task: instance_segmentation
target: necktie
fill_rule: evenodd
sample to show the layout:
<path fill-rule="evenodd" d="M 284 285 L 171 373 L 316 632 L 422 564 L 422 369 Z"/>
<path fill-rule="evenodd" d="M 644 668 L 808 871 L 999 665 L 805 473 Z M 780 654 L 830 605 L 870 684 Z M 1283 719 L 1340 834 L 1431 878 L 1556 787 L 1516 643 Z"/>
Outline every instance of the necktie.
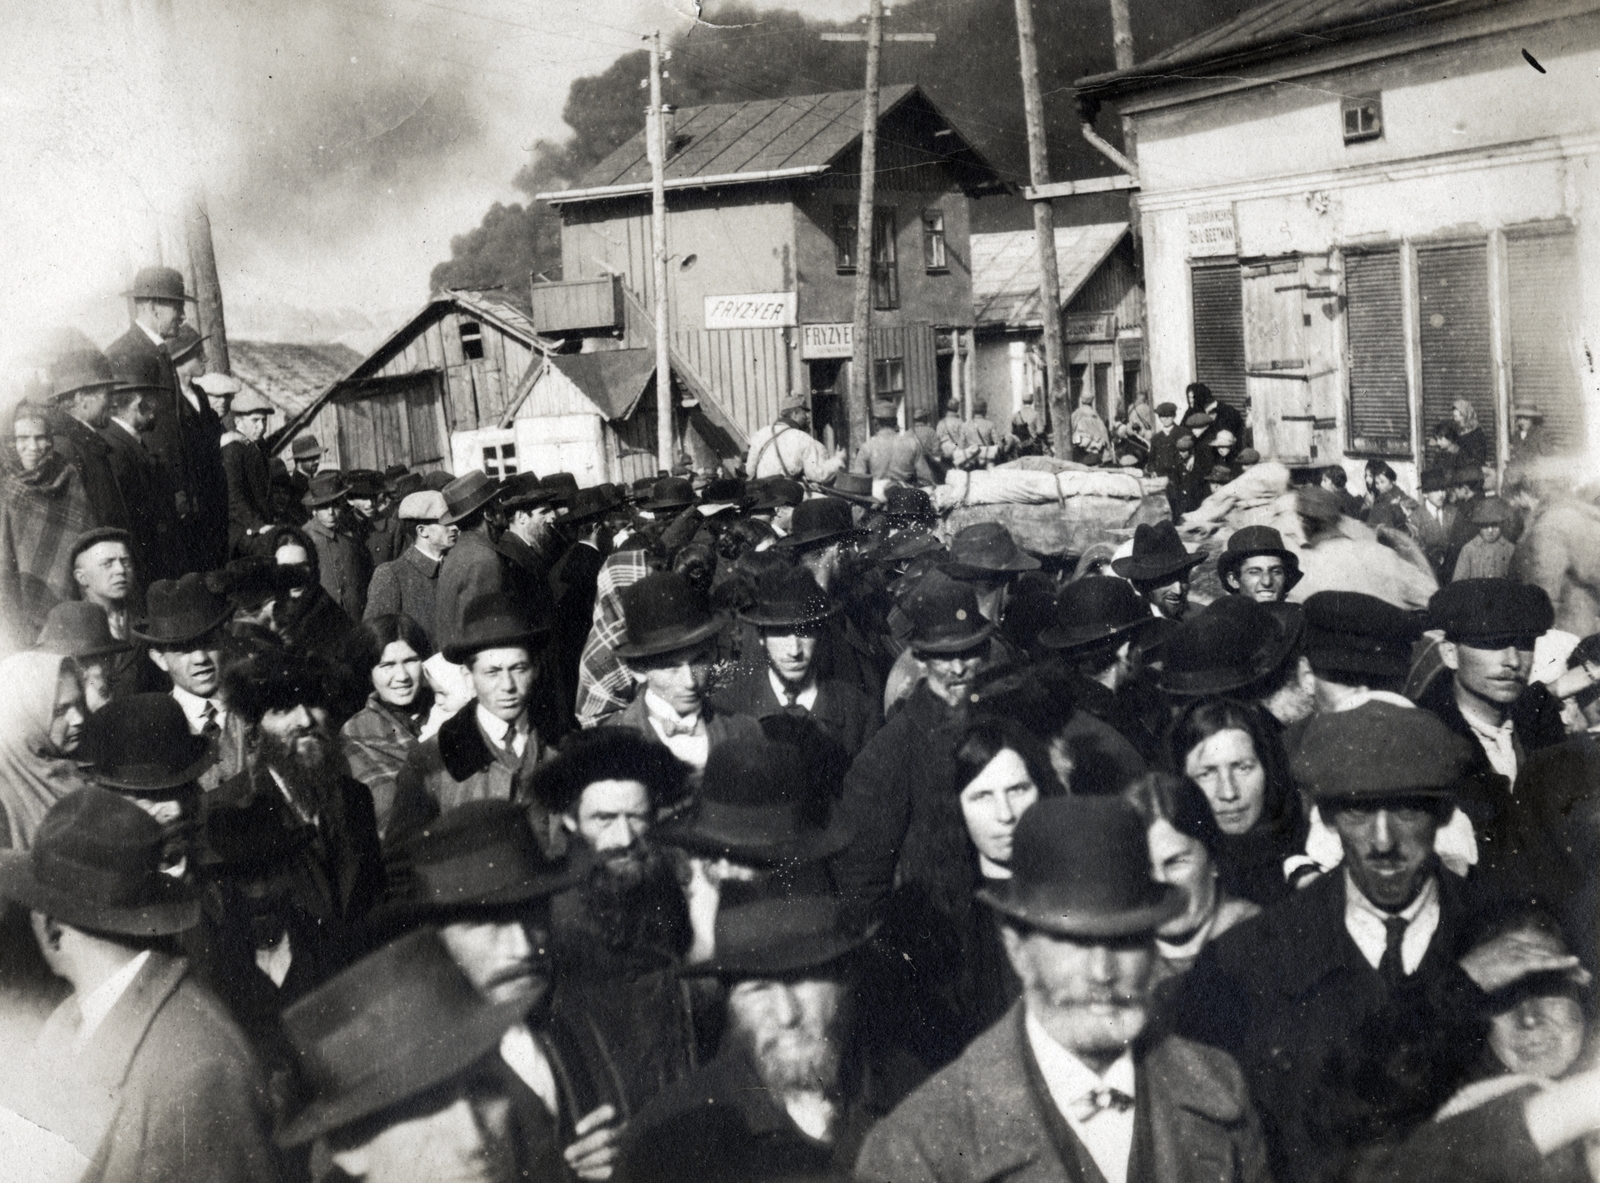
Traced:
<path fill-rule="evenodd" d="M 507 727 L 502 746 L 509 753 L 516 755 L 520 755 L 517 750 L 517 728 L 515 722 L 511 722 Z"/>
<path fill-rule="evenodd" d="M 1108 1086 L 1102 1086 L 1091 1090 L 1071 1103 L 1072 1116 L 1081 1123 L 1086 1123 L 1099 1114 L 1109 1109 L 1123 1113 L 1134 1106 L 1134 1098 L 1121 1090 Z"/>
<path fill-rule="evenodd" d="M 698 733 L 700 719 L 698 715 L 691 719 L 685 720 L 657 716 L 655 720 L 660 727 L 664 738 L 670 738 L 680 736 L 693 737 Z"/>
<path fill-rule="evenodd" d="M 201 736 L 208 739 L 216 738 L 221 734 L 221 729 L 217 721 L 217 711 L 215 705 L 208 701 L 202 714 L 202 721 Z"/>
<path fill-rule="evenodd" d="M 1403 985 L 1405 978 L 1402 955 L 1402 944 L 1408 923 L 1403 917 L 1394 916 L 1384 920 L 1386 934 L 1384 951 L 1378 967 L 1380 975 L 1384 980 L 1386 985 L 1391 991 L 1399 989 Z"/>
<path fill-rule="evenodd" d="M 807 709 L 798 702 L 799 692 L 786 686 L 784 690 L 784 710 L 787 715 L 798 718 L 805 718 L 808 714 Z"/>

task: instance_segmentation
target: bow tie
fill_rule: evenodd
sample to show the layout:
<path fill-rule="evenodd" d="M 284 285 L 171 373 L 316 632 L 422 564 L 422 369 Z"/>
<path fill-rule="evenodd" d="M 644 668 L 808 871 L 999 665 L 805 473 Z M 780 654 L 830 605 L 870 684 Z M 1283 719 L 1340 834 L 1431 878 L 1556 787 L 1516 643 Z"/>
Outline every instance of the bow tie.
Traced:
<path fill-rule="evenodd" d="M 652 716 L 665 739 L 680 736 L 693 737 L 699 733 L 701 718 L 697 715 L 689 719 L 678 719 L 656 716 Z"/>
<path fill-rule="evenodd" d="M 1118 1089 L 1108 1086 L 1101 1086 L 1094 1089 L 1073 1101 L 1070 1106 L 1073 1117 L 1081 1123 L 1086 1123 L 1100 1113 L 1109 1109 L 1124 1112 L 1132 1108 L 1135 1102 L 1133 1097 Z"/>

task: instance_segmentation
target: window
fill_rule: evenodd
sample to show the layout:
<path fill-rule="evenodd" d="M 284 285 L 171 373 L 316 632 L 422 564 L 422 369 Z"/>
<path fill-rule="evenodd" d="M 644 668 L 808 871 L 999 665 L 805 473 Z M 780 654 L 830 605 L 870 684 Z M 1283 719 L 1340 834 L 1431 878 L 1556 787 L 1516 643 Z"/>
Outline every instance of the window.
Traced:
<path fill-rule="evenodd" d="M 903 358 L 882 358 L 874 360 L 874 394 L 897 401 L 905 392 L 905 368 Z"/>
<path fill-rule="evenodd" d="M 1423 431 L 1431 431 L 1435 424 L 1451 418 L 1455 400 L 1464 399 L 1471 403 L 1488 444 L 1488 456 L 1494 459 L 1496 432 L 1496 388 L 1491 340 L 1487 242 L 1420 247 L 1417 251 L 1417 286 Z"/>
<path fill-rule="evenodd" d="M 1346 327 L 1349 362 L 1349 398 L 1348 421 L 1350 452 L 1362 455 L 1409 455 L 1411 446 L 1410 405 L 1406 365 L 1406 345 L 1401 256 L 1398 248 L 1350 254 L 1345 259 Z"/>
<path fill-rule="evenodd" d="M 942 210 L 924 210 L 922 217 L 924 265 L 928 271 L 943 271 L 947 269 L 944 221 Z"/>
<path fill-rule="evenodd" d="M 462 320 L 460 324 L 459 331 L 461 344 L 464 356 L 469 360 L 481 360 L 484 356 L 481 328 L 477 322 Z"/>
<path fill-rule="evenodd" d="M 854 273 L 856 266 L 855 256 L 857 243 L 858 224 L 856 207 L 839 205 L 833 208 L 833 236 L 836 254 L 836 271 L 841 274 Z"/>
<path fill-rule="evenodd" d="M 1381 138 L 1383 131 L 1381 97 L 1376 94 L 1347 97 L 1341 102 L 1344 144 L 1363 142 Z"/>
<path fill-rule="evenodd" d="M 1222 401 L 1242 411 L 1247 399 L 1241 270 L 1237 261 L 1195 266 L 1191 274 L 1194 346 L 1195 380 L 1204 384 Z"/>
<path fill-rule="evenodd" d="M 874 212 L 872 232 L 872 285 L 873 305 L 875 309 L 884 310 L 899 308 L 899 299 L 896 248 L 896 210 L 892 207 L 877 207 Z"/>
<path fill-rule="evenodd" d="M 502 480 L 516 474 L 518 470 L 516 447 L 514 442 L 482 446 L 483 471 L 492 479 Z"/>
<path fill-rule="evenodd" d="M 1525 228 L 1507 235 L 1507 282 L 1511 403 L 1536 403 L 1543 414 L 1542 435 L 1556 452 L 1582 450 L 1585 440 L 1581 383 L 1571 344 L 1578 339 L 1579 256 L 1572 227 L 1564 224 L 1553 227 Z"/>

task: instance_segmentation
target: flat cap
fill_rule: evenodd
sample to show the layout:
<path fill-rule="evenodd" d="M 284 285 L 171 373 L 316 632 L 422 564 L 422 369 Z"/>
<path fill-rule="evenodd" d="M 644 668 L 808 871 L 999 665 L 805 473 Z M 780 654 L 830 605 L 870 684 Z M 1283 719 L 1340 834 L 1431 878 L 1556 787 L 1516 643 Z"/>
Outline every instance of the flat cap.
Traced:
<path fill-rule="evenodd" d="M 200 375 L 190 380 L 192 384 L 205 392 L 208 396 L 235 395 L 243 389 L 242 383 L 236 378 L 230 375 L 212 372 Z"/>
<path fill-rule="evenodd" d="M 1540 587 L 1502 578 L 1456 580 L 1438 591 L 1429 602 L 1428 615 L 1431 626 L 1443 630 L 1447 639 L 1483 648 L 1503 648 L 1515 641 L 1535 639 L 1551 628 L 1554 622 L 1553 608 L 1547 593 Z"/>
<path fill-rule="evenodd" d="M 1337 800 L 1370 801 L 1422 796 L 1447 797 L 1471 773 L 1475 746 L 1451 730 L 1432 711 L 1373 700 L 1351 710 L 1315 715 L 1307 722 L 1291 758 L 1292 777 L 1317 801 Z"/>
<path fill-rule="evenodd" d="M 400 503 L 397 514 L 400 520 L 428 521 L 437 521 L 449 511 L 442 493 L 432 490 L 423 490 L 408 494 Z"/>
<path fill-rule="evenodd" d="M 1491 525 L 1503 525 L 1513 519 L 1515 511 L 1501 499 L 1497 497 L 1480 499 L 1469 512 L 1469 519 L 1472 524 L 1480 526 Z"/>
<path fill-rule="evenodd" d="M 1175 418 L 1177 414 L 1177 407 L 1171 402 L 1163 402 L 1154 407 L 1154 413 L 1159 417 L 1166 417 Z"/>
<path fill-rule="evenodd" d="M 1346 591 L 1326 591 L 1313 594 L 1304 602 L 1306 654 L 1314 671 L 1320 674 L 1353 674 L 1395 678 L 1405 676 L 1410 668 L 1412 649 L 1422 633 L 1421 617 L 1368 594 Z"/>

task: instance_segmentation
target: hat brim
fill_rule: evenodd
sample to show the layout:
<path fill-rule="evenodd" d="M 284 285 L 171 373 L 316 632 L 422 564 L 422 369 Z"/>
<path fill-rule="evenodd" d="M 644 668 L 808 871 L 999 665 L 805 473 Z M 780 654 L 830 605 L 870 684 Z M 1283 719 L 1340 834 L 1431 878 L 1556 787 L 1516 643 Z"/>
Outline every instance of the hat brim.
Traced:
<path fill-rule="evenodd" d="M 93 780 L 98 784 L 136 794 L 159 793 L 182 787 L 195 781 L 207 769 L 218 761 L 207 745 L 199 757 L 184 767 L 150 775 L 136 774 L 128 770 L 115 770 L 107 771 L 96 768 L 90 769 Z"/>
<path fill-rule="evenodd" d="M 457 510 L 447 512 L 439 518 L 439 525 L 454 525 L 479 510 L 499 496 L 502 491 L 498 486 L 485 486 L 477 496 Z"/>
<path fill-rule="evenodd" d="M 1217 559 L 1218 577 L 1226 590 L 1230 590 L 1226 577 L 1231 574 L 1237 578 L 1238 569 L 1247 558 L 1266 555 L 1275 556 L 1283 560 L 1287 568 L 1284 592 L 1290 590 L 1304 578 L 1304 573 L 1300 568 L 1298 556 L 1286 549 L 1272 548 L 1262 548 L 1233 552 L 1224 551 Z"/>
<path fill-rule="evenodd" d="M 966 637 L 932 641 L 919 641 L 913 636 L 909 644 L 915 656 L 930 655 L 936 656 L 963 653 L 989 641 L 996 633 L 996 625 L 987 622 L 974 633 Z"/>
<path fill-rule="evenodd" d="M 459 665 L 465 664 L 475 654 L 489 649 L 508 648 L 524 648 L 533 651 L 539 651 L 552 628 L 530 628 L 515 632 L 465 641 L 459 641 L 445 646 L 441 652 L 448 662 Z"/>
<path fill-rule="evenodd" d="M 309 492 L 302 497 L 301 501 L 302 505 L 308 508 L 318 508 L 345 499 L 352 494 L 350 490 L 341 489 L 334 493 L 323 496 L 318 496 Z"/>
<path fill-rule="evenodd" d="M 129 630 L 136 639 L 150 645 L 160 648 L 170 648 L 193 642 L 202 639 L 222 626 L 232 614 L 233 608 L 229 606 L 224 608 L 218 615 L 203 627 L 181 634 L 162 635 L 147 631 L 150 621 L 143 621 L 138 625 L 130 626 Z"/>
<path fill-rule="evenodd" d="M 1010 917 L 1030 927 L 1062 936 L 1097 938 L 1127 937 L 1154 932 L 1160 925 L 1182 913 L 1187 905 L 1183 888 L 1169 884 L 1163 884 L 1158 899 L 1142 906 L 1106 912 L 1082 910 L 1042 911 L 988 888 L 980 888 L 975 897 L 1004 916 Z"/>
<path fill-rule="evenodd" d="M 0 896 L 86 931 L 138 937 L 172 935 L 191 929 L 201 921 L 199 898 L 186 891 L 178 880 L 166 875 L 155 876 L 152 883 L 155 898 L 133 908 L 94 903 L 39 882 L 33 874 L 30 853 L 23 851 L 0 852 Z"/>
<path fill-rule="evenodd" d="M 198 297 L 186 293 L 179 295 L 143 293 L 130 289 L 119 293 L 121 298 L 156 301 L 170 303 L 198 303 Z M 210 334 L 206 334 L 198 339 L 194 344 L 199 344 L 208 338 Z M 191 344 L 190 349 L 195 346 Z"/>
<path fill-rule="evenodd" d="M 1022 553 L 1019 558 L 1005 565 L 996 567 L 979 566 L 953 559 L 945 564 L 945 571 L 951 578 L 962 579 L 979 579 L 995 576 L 1008 576 L 1041 569 L 1042 564 L 1031 556 Z"/>
<path fill-rule="evenodd" d="M 838 605 L 829 605 L 820 612 L 805 614 L 764 613 L 759 604 L 738 614 L 741 620 L 759 628 L 766 628 L 810 625 L 819 624 L 838 615 L 841 609 Z"/>
<path fill-rule="evenodd" d="M 1159 688 L 1169 694 L 1188 697 L 1224 694 L 1250 686 L 1271 674 L 1292 652 L 1304 634 L 1304 616 L 1300 613 L 1295 627 L 1285 627 L 1280 616 L 1280 636 L 1269 648 L 1256 655 L 1249 668 L 1225 670 L 1211 669 L 1196 671 L 1169 671 L 1164 668 L 1158 674 Z"/>
<path fill-rule="evenodd" d="M 1111 566 L 1115 574 L 1134 582 L 1151 582 L 1158 579 L 1169 578 L 1199 566 L 1206 561 L 1206 554 L 1191 554 L 1181 559 L 1174 555 L 1159 562 L 1151 562 L 1131 556 L 1113 560 Z"/>
<path fill-rule="evenodd" d="M 881 507 L 887 503 L 869 494 L 862 494 L 838 489 L 825 485 L 818 485 L 817 490 L 822 494 L 870 507 Z"/>
<path fill-rule="evenodd" d="M 660 502 L 653 500 L 641 502 L 637 505 L 642 511 L 657 512 L 671 510 L 682 510 L 698 504 L 692 497 L 684 500 L 675 499 L 665 502 Z"/>
<path fill-rule="evenodd" d="M 624 660 L 650 657 L 697 645 L 719 633 L 725 626 L 726 620 L 715 614 L 712 619 L 704 624 L 682 632 L 639 643 L 625 642 L 612 650 L 615 656 Z"/>
<path fill-rule="evenodd" d="M 864 532 L 855 526 L 834 530 L 796 534 L 792 534 L 779 539 L 773 545 L 778 548 L 791 549 L 821 542 L 842 541 L 859 535 Z"/>
<path fill-rule="evenodd" d="M 113 638 L 109 643 L 91 648 L 64 654 L 80 662 L 91 661 L 131 651 L 133 647 L 131 643 Z"/>
<path fill-rule="evenodd" d="M 781 944 L 757 949 L 738 950 L 728 953 L 720 951 L 705 967 L 690 971 L 721 977 L 781 977 L 819 968 L 837 961 L 865 945 L 872 935 L 870 931 L 856 935 L 841 933 L 795 937 L 784 940 Z"/>
<path fill-rule="evenodd" d="M 1038 644 L 1062 653 L 1070 653 L 1104 644 L 1114 639 L 1132 636 L 1149 628 L 1158 618 L 1152 615 L 1118 626 L 1100 626 L 1094 633 L 1080 632 L 1075 635 L 1055 624 L 1041 630 L 1037 637 Z"/>

